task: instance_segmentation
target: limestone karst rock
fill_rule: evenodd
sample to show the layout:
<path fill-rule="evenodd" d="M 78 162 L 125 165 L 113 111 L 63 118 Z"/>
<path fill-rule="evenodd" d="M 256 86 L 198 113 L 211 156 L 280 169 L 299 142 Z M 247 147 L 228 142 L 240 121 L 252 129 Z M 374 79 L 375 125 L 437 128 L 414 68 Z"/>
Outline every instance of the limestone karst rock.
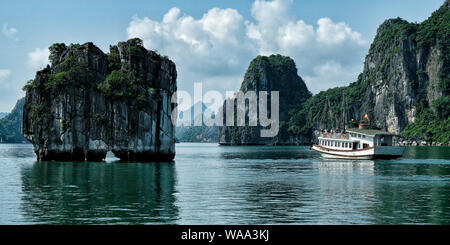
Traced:
<path fill-rule="evenodd" d="M 294 61 L 289 57 L 278 55 L 272 55 L 270 56 L 258 56 L 250 63 L 241 86 L 240 91 L 244 93 L 251 91 L 255 91 L 257 95 L 262 91 L 266 91 L 269 95 L 273 91 L 279 91 L 279 113 L 280 129 L 278 134 L 274 137 L 261 137 L 260 130 L 264 127 L 258 126 L 224 126 L 219 128 L 219 143 L 222 145 L 300 145 L 309 143 L 309 138 L 298 135 L 288 133 L 285 126 L 290 117 L 288 112 L 291 107 L 302 103 L 312 96 L 303 80 L 297 73 L 297 69 Z M 225 106 L 225 101 L 223 111 L 226 111 Z M 226 114 L 223 121 L 226 122 Z M 270 107 L 267 112 L 270 114 Z M 245 124 L 248 125 L 248 119 Z"/>
<path fill-rule="evenodd" d="M 175 64 L 170 60 L 144 48 L 140 39 L 131 39 L 126 42 L 120 42 L 114 46 L 110 46 L 110 53 L 106 54 L 92 43 L 66 45 L 57 43 L 50 48 L 50 65 L 37 73 L 35 78 L 24 87 L 26 93 L 23 117 L 22 133 L 33 145 L 38 161 L 58 160 L 65 161 L 102 161 L 109 150 L 122 160 L 132 161 L 173 160 L 175 153 L 174 127 L 171 121 L 171 113 L 175 106 L 171 102 L 171 96 L 177 90 L 176 82 L 177 74 Z"/>

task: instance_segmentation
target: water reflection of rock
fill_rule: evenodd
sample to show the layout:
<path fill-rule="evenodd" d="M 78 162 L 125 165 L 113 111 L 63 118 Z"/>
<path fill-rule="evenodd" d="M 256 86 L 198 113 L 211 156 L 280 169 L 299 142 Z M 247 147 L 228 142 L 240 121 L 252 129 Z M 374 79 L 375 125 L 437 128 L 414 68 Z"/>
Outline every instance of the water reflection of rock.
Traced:
<path fill-rule="evenodd" d="M 23 201 L 22 207 L 24 216 L 28 221 L 39 223 L 78 224 L 98 224 L 113 223 L 117 224 L 174 223 L 178 218 L 178 209 L 175 205 L 175 189 L 176 175 L 174 163 L 149 163 L 145 164 L 137 163 L 130 164 L 122 163 L 48 162 L 42 162 L 22 169 Z"/>

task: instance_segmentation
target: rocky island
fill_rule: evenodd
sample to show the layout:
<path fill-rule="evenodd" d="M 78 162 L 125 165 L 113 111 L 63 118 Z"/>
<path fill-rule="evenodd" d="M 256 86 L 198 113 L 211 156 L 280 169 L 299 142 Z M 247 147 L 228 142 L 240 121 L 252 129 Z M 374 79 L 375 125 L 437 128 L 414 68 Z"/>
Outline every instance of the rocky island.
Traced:
<path fill-rule="evenodd" d="M 255 91 L 258 97 L 259 91 L 265 91 L 269 94 L 273 91 L 279 91 L 279 111 L 280 129 L 278 135 L 274 137 L 260 137 L 261 126 L 225 126 L 219 127 L 219 144 L 224 145 L 298 145 L 309 144 L 310 138 L 297 134 L 288 134 L 285 122 L 290 120 L 289 109 L 296 105 L 304 103 L 307 99 L 311 97 L 311 94 L 302 78 L 298 75 L 295 63 L 290 57 L 279 55 L 272 55 L 270 56 L 259 56 L 252 60 L 244 77 L 240 90 L 244 93 L 251 91 Z M 224 102 L 224 111 L 226 110 Z M 270 115 L 270 107 L 268 111 Z"/>
<path fill-rule="evenodd" d="M 175 154 L 175 145 L 174 128 L 170 118 L 174 106 L 171 102 L 171 97 L 177 88 L 176 82 L 177 76 L 175 64 L 167 58 L 145 49 L 140 39 L 131 39 L 126 42 L 120 42 L 114 46 L 110 46 L 110 53 L 106 54 L 92 43 L 66 45 L 57 43 L 50 47 L 50 65 L 37 73 L 35 79 L 28 82 L 24 89 L 26 93 L 23 111 L 22 133 L 33 145 L 38 161 L 56 160 L 61 161 L 103 161 L 108 151 L 112 151 L 114 155 L 124 161 L 139 161 L 172 160 Z"/>

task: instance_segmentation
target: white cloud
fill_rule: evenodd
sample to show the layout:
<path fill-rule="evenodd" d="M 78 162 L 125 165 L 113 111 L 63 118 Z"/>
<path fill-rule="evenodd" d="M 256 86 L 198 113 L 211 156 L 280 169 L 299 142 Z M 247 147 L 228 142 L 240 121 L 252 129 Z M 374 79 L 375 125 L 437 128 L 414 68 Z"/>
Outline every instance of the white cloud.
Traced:
<path fill-rule="evenodd" d="M 143 39 L 145 48 L 156 50 L 163 55 L 167 55 L 176 62 L 180 82 L 179 87 L 186 90 L 192 87 L 193 82 L 204 82 L 218 76 L 222 78 L 230 76 L 233 77 L 244 72 L 249 61 L 249 58 L 258 54 L 252 48 L 245 36 L 245 27 L 243 18 L 236 9 L 223 9 L 215 8 L 211 9 L 200 18 L 196 19 L 191 16 L 180 14 L 180 9 L 176 8 L 172 8 L 166 13 L 161 21 L 156 21 L 147 17 L 141 18 L 135 16 L 130 23 L 127 32 L 129 38 L 139 37 Z"/>
<path fill-rule="evenodd" d="M 205 89 L 223 89 L 234 90 L 239 89 L 239 82 L 235 82 L 238 76 L 242 82 L 244 73 L 250 61 L 258 54 L 267 55 L 277 53 L 290 56 L 294 59 L 299 70 L 299 75 L 305 78 L 311 91 L 315 92 L 337 85 L 343 85 L 356 79 L 357 73 L 361 71 L 364 54 L 367 50 L 367 43 L 358 32 L 352 30 L 350 26 L 344 22 L 335 22 L 327 17 L 319 19 L 316 26 L 292 15 L 290 11 L 293 0 L 275 0 L 271 1 L 257 0 L 253 3 L 251 10 L 252 19 L 245 20 L 237 10 L 215 8 L 211 9 L 199 19 L 181 13 L 181 9 L 173 8 L 166 13 L 161 21 L 153 20 L 147 17 L 133 17 L 127 29 L 128 38 L 138 37 L 144 39 L 144 46 L 149 49 L 157 49 L 162 55 L 167 55 L 176 63 L 179 76 L 179 88 L 186 90 L 192 87 L 194 82 L 206 82 Z"/>
<path fill-rule="evenodd" d="M 13 27 L 9 27 L 7 23 L 4 23 L 2 26 L 2 33 L 8 38 L 10 38 L 17 41 L 19 39 L 16 36 L 18 32 L 18 30 L 17 29 Z"/>
<path fill-rule="evenodd" d="M 361 34 L 352 30 L 347 24 L 343 22 L 335 23 L 329 18 L 322 18 L 318 20 L 317 39 L 320 42 L 327 44 L 337 44 L 341 43 L 345 41 L 352 41 L 359 45 L 364 45 L 368 42 L 362 39 Z"/>
<path fill-rule="evenodd" d="M 305 24 L 304 20 L 299 20 L 297 23 L 289 22 L 285 25 L 280 27 L 278 31 L 278 35 L 277 42 L 280 48 L 283 50 L 295 48 L 301 48 L 306 47 L 311 40 L 314 36 L 314 30 L 312 26 Z"/>
<path fill-rule="evenodd" d="M 334 61 L 328 61 L 323 64 L 316 66 L 313 70 L 313 74 L 303 77 L 308 87 L 312 91 L 317 92 L 321 91 L 326 90 L 331 87 L 335 87 L 342 86 L 347 82 L 355 80 L 355 79 L 361 71 L 363 66 L 362 64 L 350 65 L 345 67 L 339 63 Z"/>
<path fill-rule="evenodd" d="M 41 69 L 45 67 L 49 62 L 48 59 L 49 55 L 49 51 L 48 48 L 46 48 L 40 49 L 42 48 L 37 48 L 33 51 L 28 53 L 28 64 L 29 68 L 36 70 L 37 69 Z"/>

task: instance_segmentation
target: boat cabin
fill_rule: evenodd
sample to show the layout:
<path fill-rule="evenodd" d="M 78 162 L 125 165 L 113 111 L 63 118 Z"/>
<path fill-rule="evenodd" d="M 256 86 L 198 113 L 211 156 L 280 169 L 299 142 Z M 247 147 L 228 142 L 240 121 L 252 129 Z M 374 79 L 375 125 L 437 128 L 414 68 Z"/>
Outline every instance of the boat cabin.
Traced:
<path fill-rule="evenodd" d="M 342 150 L 359 150 L 364 149 L 373 148 L 377 146 L 393 146 L 393 136 L 398 136 L 398 135 L 379 130 L 362 129 L 356 128 L 352 128 L 347 130 L 346 129 L 346 133 L 325 133 L 321 134 L 321 137 L 318 137 L 318 145 L 329 149 Z"/>

